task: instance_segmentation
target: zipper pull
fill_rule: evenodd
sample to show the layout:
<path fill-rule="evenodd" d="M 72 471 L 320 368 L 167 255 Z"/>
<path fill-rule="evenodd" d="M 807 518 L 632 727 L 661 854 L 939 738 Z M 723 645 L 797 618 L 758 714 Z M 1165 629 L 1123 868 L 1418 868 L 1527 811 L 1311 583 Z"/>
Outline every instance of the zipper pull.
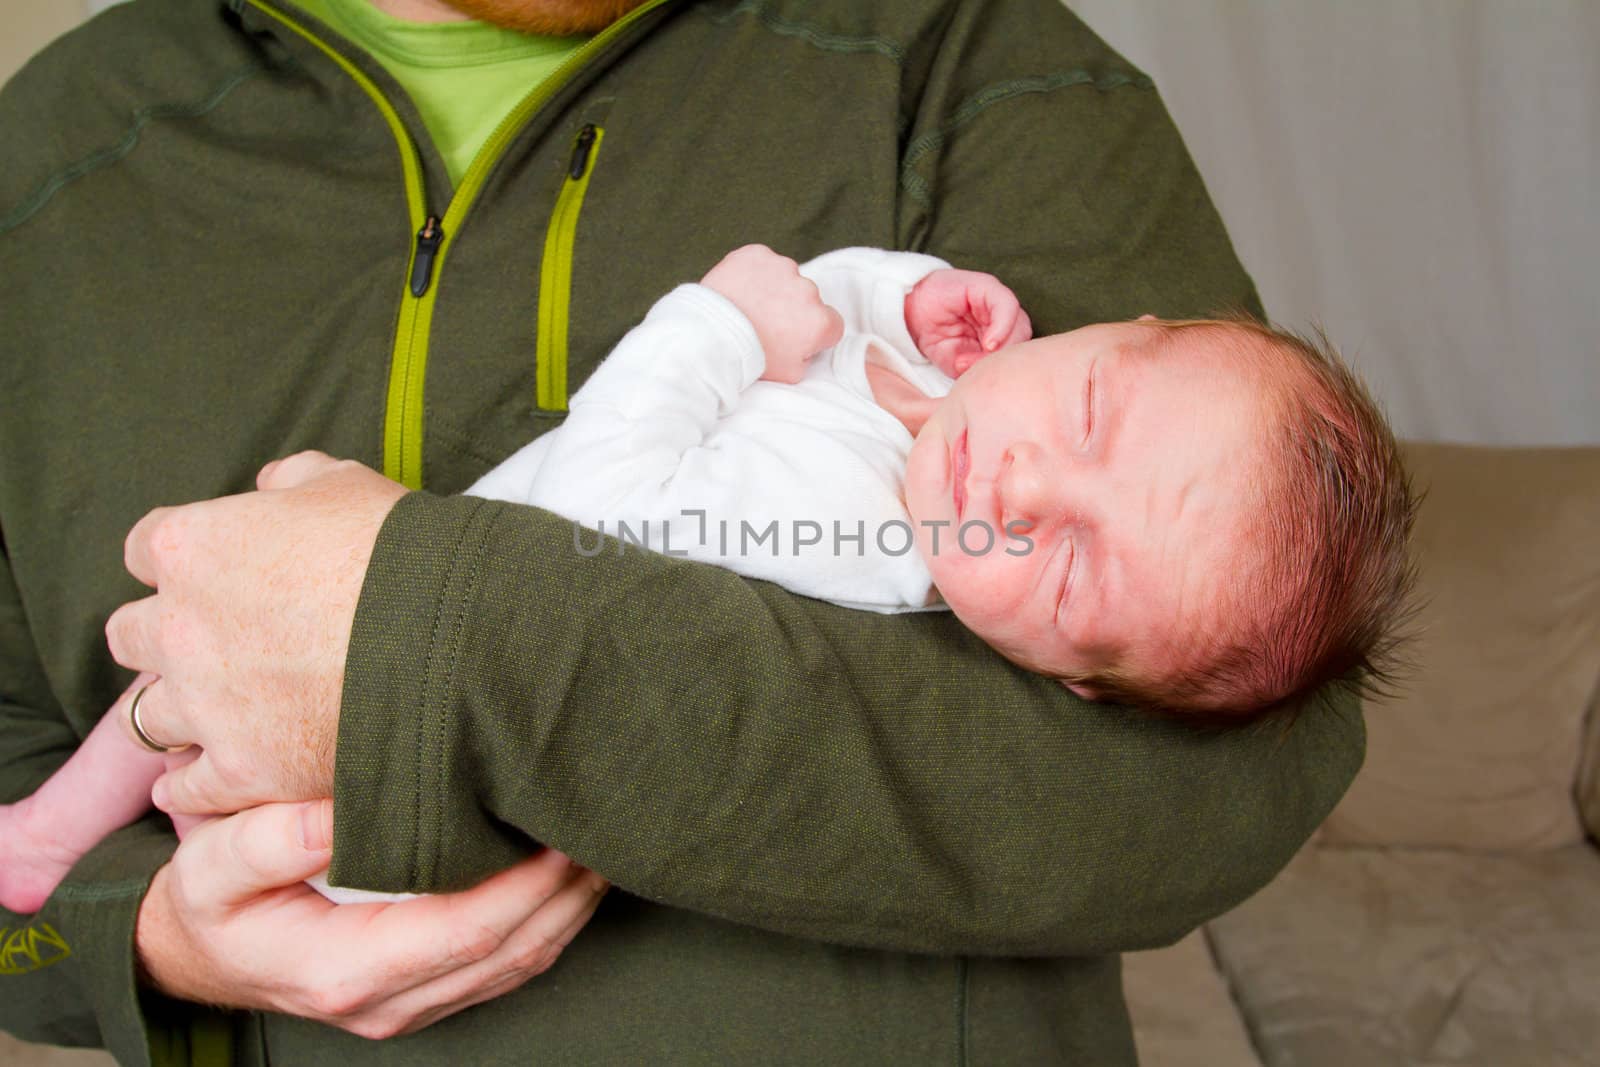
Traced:
<path fill-rule="evenodd" d="M 429 215 L 416 236 L 416 247 L 410 281 L 410 292 L 415 297 L 421 298 L 429 288 L 433 263 L 438 249 L 445 236 L 439 225 L 439 218 Z"/>
<path fill-rule="evenodd" d="M 582 178 L 587 168 L 591 151 L 596 139 L 596 127 L 592 124 L 586 124 L 581 130 L 577 138 L 569 169 L 569 177 L 573 180 L 578 180 Z"/>

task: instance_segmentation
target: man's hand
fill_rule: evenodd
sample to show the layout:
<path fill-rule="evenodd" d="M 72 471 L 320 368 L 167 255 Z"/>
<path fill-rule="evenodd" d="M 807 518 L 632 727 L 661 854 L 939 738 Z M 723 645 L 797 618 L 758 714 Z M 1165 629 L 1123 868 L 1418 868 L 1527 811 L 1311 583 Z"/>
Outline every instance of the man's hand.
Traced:
<path fill-rule="evenodd" d="M 355 608 L 378 529 L 405 489 L 362 465 L 307 451 L 270 464 L 257 477 L 261 491 L 150 512 L 130 532 L 124 550 L 129 571 L 156 594 L 117 609 L 106 626 L 110 650 L 117 663 L 159 675 L 140 704 L 142 725 L 153 738 L 167 745 L 198 744 L 204 748 L 200 759 L 163 777 L 156 789 L 156 803 L 166 810 L 199 814 L 229 812 L 271 801 L 314 799 L 332 795 L 334 755 L 344 664 Z"/>
<path fill-rule="evenodd" d="M 950 377 L 958 378 L 978 360 L 1002 348 L 1031 339 L 1031 322 L 1012 291 L 992 275 L 964 270 L 938 270 L 923 277 L 906 297 L 904 308 L 907 329 L 920 352 Z"/>
<path fill-rule="evenodd" d="M 332 904 L 301 882 L 328 864 L 332 834 L 332 802 L 326 800 L 300 804 L 272 804 L 195 827 L 152 881 L 136 922 L 136 950 L 152 985 L 171 996 L 232 1007 L 281 1012 L 320 1021 L 371 1039 L 413 1032 L 466 1007 L 499 996 L 548 969 L 593 914 L 608 883 L 549 849 L 468 891 L 389 904 Z"/>
<path fill-rule="evenodd" d="M 796 262 L 761 245 L 746 245 L 728 254 L 700 282 L 726 298 L 750 320 L 767 359 L 762 380 L 793 384 L 803 379 L 807 362 L 819 352 L 838 343 L 843 334 L 843 322 L 839 312 L 823 303 L 816 285 L 800 273 Z"/>

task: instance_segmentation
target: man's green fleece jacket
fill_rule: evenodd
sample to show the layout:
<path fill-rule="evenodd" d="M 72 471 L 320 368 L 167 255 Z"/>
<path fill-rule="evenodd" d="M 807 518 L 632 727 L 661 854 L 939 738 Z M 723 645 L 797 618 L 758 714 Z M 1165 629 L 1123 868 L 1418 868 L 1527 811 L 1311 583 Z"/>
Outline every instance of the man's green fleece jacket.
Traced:
<path fill-rule="evenodd" d="M 352 632 L 338 742 L 334 882 L 396 891 L 461 888 L 546 842 L 612 879 L 618 888 L 553 969 L 517 991 L 405 1037 L 375 1043 L 287 1016 L 216 1012 L 139 991 L 131 943 L 147 880 L 176 847 L 165 821 L 152 815 L 91 851 L 37 916 L 0 916 L 0 1026 L 32 1040 L 108 1045 L 124 1062 L 369 1063 L 1127 1064 L 1134 1060 L 1117 953 L 1166 943 L 1245 898 L 1278 871 L 1339 798 L 1361 761 L 1363 732 L 1355 698 L 1334 695 L 1286 723 L 1208 732 L 1093 704 L 1001 660 L 949 616 L 861 614 L 638 548 L 580 556 L 569 523 L 531 508 L 449 495 L 561 419 L 567 396 L 657 297 L 756 240 L 801 260 L 846 244 L 925 251 L 1008 282 L 1042 333 L 1148 312 L 1182 318 L 1256 303 L 1251 284 L 1151 83 L 1052 0 L 716 0 L 653 3 L 612 29 L 522 103 L 454 189 L 412 106 L 377 63 L 285 0 L 145 0 L 105 14 L 36 57 L 0 95 L 0 430 L 0 801 L 24 796 L 60 764 L 130 678 L 107 655 L 102 628 L 114 607 L 145 592 L 122 570 L 122 537 L 148 508 L 248 490 L 263 461 L 308 447 L 366 462 L 420 490 L 400 502 L 379 537 Z"/>

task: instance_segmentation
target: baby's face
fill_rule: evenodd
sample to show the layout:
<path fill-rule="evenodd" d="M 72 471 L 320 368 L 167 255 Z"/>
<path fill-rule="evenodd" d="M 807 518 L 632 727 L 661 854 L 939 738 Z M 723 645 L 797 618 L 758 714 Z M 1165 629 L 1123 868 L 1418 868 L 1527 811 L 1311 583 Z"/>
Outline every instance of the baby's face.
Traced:
<path fill-rule="evenodd" d="M 1018 663 L 1052 674 L 1117 665 L 1144 676 L 1183 659 L 1187 642 L 1214 631 L 1227 617 L 1219 598 L 1236 574 L 1249 511 L 1249 482 L 1257 470 L 1260 434 L 1270 411 L 1267 389 L 1209 330 L 1172 334 L 1153 322 L 1099 324 L 1014 346 L 982 360 L 958 380 L 916 439 L 907 464 L 906 499 L 921 549 L 943 598 L 968 627 Z M 993 531 L 994 547 L 983 553 L 987 531 Z"/>

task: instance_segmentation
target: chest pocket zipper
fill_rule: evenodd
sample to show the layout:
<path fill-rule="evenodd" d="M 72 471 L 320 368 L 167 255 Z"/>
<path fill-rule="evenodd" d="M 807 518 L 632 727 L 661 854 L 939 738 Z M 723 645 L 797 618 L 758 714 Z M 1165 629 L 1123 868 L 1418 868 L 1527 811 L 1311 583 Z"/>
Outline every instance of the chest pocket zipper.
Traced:
<path fill-rule="evenodd" d="M 567 408 L 568 333 L 573 259 L 576 232 L 583 201 L 603 137 L 604 129 L 589 123 L 579 132 L 566 176 L 552 213 L 546 236 L 540 276 L 536 353 L 536 406 L 542 412 L 564 412 Z"/>

